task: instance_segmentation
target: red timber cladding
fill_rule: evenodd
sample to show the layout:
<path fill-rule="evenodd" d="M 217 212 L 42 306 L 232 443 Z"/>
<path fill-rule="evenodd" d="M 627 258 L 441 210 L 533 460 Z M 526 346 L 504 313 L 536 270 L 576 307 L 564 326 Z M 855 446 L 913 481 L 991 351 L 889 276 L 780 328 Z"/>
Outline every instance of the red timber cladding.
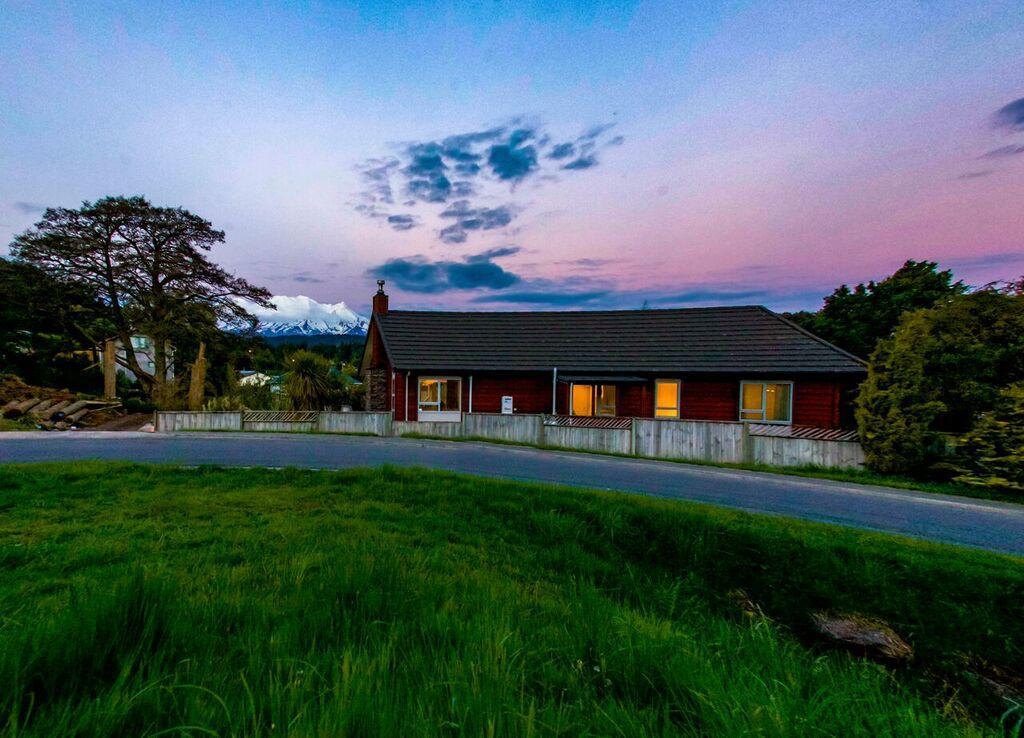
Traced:
<path fill-rule="evenodd" d="M 551 413 L 551 375 L 544 373 L 490 373 L 473 375 L 473 412 L 500 413 L 501 396 L 512 395 L 516 414 Z M 739 412 L 739 379 L 703 378 L 683 378 L 681 419 L 737 421 Z M 794 379 L 793 424 L 833 429 L 840 426 L 844 386 L 840 381 L 832 379 Z M 464 413 L 469 411 L 469 374 L 438 371 L 410 371 L 406 385 L 406 372 L 397 371 L 394 380 L 395 420 L 417 420 L 418 379 L 422 376 L 459 376 L 462 380 L 462 406 Z M 629 417 L 653 417 L 653 378 L 649 383 L 620 385 L 617 401 L 617 415 Z M 557 414 L 569 414 L 568 384 L 559 381 L 557 388 Z"/>
<path fill-rule="evenodd" d="M 839 382 L 832 379 L 799 379 L 794 382 L 793 421 L 794 425 L 824 428 L 835 428 L 840 426 L 840 403 L 842 390 Z"/>
<path fill-rule="evenodd" d="M 682 397 L 680 417 L 683 419 L 737 421 L 739 413 L 739 379 L 696 378 L 688 379 L 684 378 L 682 386 Z"/>

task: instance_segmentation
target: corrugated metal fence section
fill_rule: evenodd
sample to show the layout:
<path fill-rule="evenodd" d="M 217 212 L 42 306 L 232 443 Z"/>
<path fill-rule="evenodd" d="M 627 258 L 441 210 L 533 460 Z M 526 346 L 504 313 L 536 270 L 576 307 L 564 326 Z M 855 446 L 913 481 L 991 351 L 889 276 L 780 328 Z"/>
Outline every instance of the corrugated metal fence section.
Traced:
<path fill-rule="evenodd" d="M 574 450 L 632 454 L 645 457 L 726 463 L 755 463 L 773 466 L 814 466 L 852 468 L 864 466 L 864 451 L 849 431 L 726 422 L 628 418 L 572 418 L 541 415 L 465 414 L 460 422 L 394 421 L 388 412 L 193 412 L 171 411 L 156 413 L 156 429 L 161 432 L 236 430 L 369 434 L 379 436 L 425 435 L 452 438 L 470 438 L 551 446 Z"/>

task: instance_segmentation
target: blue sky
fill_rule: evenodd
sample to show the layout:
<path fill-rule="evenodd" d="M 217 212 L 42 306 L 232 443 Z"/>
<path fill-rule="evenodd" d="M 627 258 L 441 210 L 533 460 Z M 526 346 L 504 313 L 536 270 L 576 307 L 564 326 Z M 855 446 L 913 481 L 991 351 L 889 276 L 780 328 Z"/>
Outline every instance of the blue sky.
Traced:
<path fill-rule="evenodd" d="M 2 2 L 0 20 L 0 244 L 33 223 L 42 205 L 71 205 L 108 194 L 144 194 L 156 203 L 188 207 L 228 233 L 214 258 L 272 291 L 366 307 L 375 275 L 387 275 L 399 306 L 588 307 L 758 302 L 779 308 L 811 306 L 836 283 L 882 277 L 908 258 L 936 258 L 975 283 L 1024 274 L 1024 123 L 1017 125 L 1015 102 L 1024 98 L 1024 10 L 1019 2 L 800 3 L 781 8 L 777 3 L 180 3 Z"/>

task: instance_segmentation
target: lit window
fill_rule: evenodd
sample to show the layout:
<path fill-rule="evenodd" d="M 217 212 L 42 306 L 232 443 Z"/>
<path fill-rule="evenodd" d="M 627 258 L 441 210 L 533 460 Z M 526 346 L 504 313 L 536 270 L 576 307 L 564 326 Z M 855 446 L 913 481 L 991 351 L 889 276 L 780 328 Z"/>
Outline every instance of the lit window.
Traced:
<path fill-rule="evenodd" d="M 668 418 L 678 418 L 680 414 L 681 381 L 677 380 L 660 380 L 655 380 L 655 417 Z"/>
<path fill-rule="evenodd" d="M 616 416 L 616 386 L 610 385 L 571 384 L 571 414 L 577 416 Z"/>
<path fill-rule="evenodd" d="M 595 388 L 596 403 L 596 415 L 601 416 L 615 416 L 616 412 L 616 387 L 613 385 L 600 385 Z"/>
<path fill-rule="evenodd" d="M 741 382 L 740 401 L 740 419 L 745 420 L 769 423 L 790 423 L 792 416 L 792 398 L 793 386 L 791 382 Z"/>
<path fill-rule="evenodd" d="M 593 415 L 593 385 L 574 384 L 571 386 L 572 392 L 571 414 L 575 416 L 589 416 Z"/>
<path fill-rule="evenodd" d="M 418 408 L 422 419 L 457 420 L 461 418 L 461 380 L 457 378 L 420 378 L 419 383 Z"/>

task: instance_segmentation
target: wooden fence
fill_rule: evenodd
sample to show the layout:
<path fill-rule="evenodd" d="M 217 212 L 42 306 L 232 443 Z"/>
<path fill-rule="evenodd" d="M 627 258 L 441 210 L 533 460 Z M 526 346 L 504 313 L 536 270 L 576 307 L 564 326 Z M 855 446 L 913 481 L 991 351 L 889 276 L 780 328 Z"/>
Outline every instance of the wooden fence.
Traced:
<path fill-rule="evenodd" d="M 619 419 L 618 427 L 587 427 L 587 423 L 564 423 L 565 419 L 541 415 L 465 414 L 460 422 L 395 421 L 387 412 L 333 412 L 305 413 L 164 411 L 156 413 L 156 429 L 161 432 L 237 430 L 369 434 L 385 437 L 415 434 L 446 438 L 472 438 L 558 447 L 563 449 L 628 454 L 652 458 L 729 463 L 755 463 L 773 466 L 807 466 L 856 468 L 864 465 L 863 451 L 858 441 L 830 438 L 787 437 L 787 428 L 769 428 L 737 422 L 698 421 L 655 419 Z M 794 436 L 807 429 L 793 429 Z"/>

